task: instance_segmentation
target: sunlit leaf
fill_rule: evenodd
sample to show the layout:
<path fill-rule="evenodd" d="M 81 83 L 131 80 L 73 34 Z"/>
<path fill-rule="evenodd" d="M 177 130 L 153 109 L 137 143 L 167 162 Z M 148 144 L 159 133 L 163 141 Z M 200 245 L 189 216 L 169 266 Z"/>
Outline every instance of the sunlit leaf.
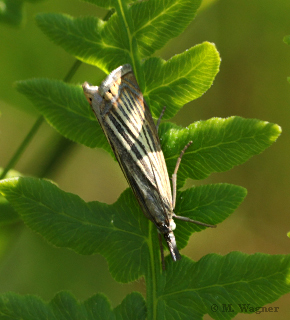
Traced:
<path fill-rule="evenodd" d="M 136 38 L 141 57 L 146 57 L 152 55 L 157 50 L 163 47 L 167 42 L 169 40 L 181 34 L 184 30 L 194 18 L 197 10 L 201 4 L 201 0 L 162 0 L 164 1 L 156 0 L 149 1 L 138 1 L 130 8 L 129 13 L 131 14 L 132 32 L 132 36 Z"/>
<path fill-rule="evenodd" d="M 169 59 L 167 62 L 160 58 L 150 58 L 144 62 L 143 69 L 146 87 L 143 93 L 146 101 L 148 102 L 155 117 L 158 118 L 163 107 L 166 106 L 166 111 L 164 115 L 164 119 L 173 117 L 185 104 L 203 95 L 211 86 L 216 75 L 219 70 L 220 58 L 218 52 L 213 44 L 205 42 Z"/>
<path fill-rule="evenodd" d="M 20 81 L 17 84 L 17 90 L 22 93 L 33 102 L 34 106 L 41 112 L 48 122 L 60 133 L 64 136 L 74 141 L 85 145 L 89 147 L 101 147 L 108 151 L 111 150 L 104 135 L 84 95 L 81 87 L 67 84 L 57 80 L 41 79 Z"/>
<path fill-rule="evenodd" d="M 97 66 L 105 72 L 108 73 L 120 65 L 127 63 L 132 63 L 130 55 L 130 45 L 126 36 L 126 29 L 120 27 L 120 17 L 115 13 L 106 23 L 96 17 L 85 17 L 73 18 L 67 15 L 59 14 L 46 13 L 36 15 L 36 22 L 43 32 L 56 44 L 61 46 L 69 53 L 73 55 L 82 61 Z M 118 24 L 117 28 L 113 27 Z"/>
<path fill-rule="evenodd" d="M 1 195 L 0 196 L 0 226 L 12 224 L 19 221 L 20 219 L 19 215 L 18 214 L 6 199 Z M 6 173 L 6 178 L 17 177 L 22 175 L 18 172 L 14 170 L 9 170 L 7 174 Z M 0 168 L 0 175 L 2 174 L 3 170 L 4 169 Z"/>
<path fill-rule="evenodd" d="M 162 138 L 161 142 L 169 173 L 172 174 L 181 151 L 189 141 L 193 141 L 192 145 L 187 149 L 182 159 L 182 165 L 178 173 L 178 182 L 181 183 L 187 178 L 197 179 L 197 180 L 205 178 L 214 172 L 223 172 L 243 163 L 253 156 L 258 154 L 274 143 L 281 133 L 281 129 L 278 125 L 263 121 L 252 119 L 244 119 L 240 117 L 232 117 L 225 119 L 217 118 L 213 118 L 209 120 L 196 122 L 184 128 L 168 123 L 161 125 L 159 132 Z"/>

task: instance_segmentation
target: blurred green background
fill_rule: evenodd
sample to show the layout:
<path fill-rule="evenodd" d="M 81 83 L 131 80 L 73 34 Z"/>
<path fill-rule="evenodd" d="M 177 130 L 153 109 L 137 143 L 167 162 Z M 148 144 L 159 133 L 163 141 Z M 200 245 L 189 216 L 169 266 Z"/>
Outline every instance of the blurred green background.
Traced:
<path fill-rule="evenodd" d="M 289 184 L 290 170 L 289 128 L 290 110 L 290 85 L 286 79 L 290 74 L 290 48 L 281 41 L 285 35 L 290 34 L 290 0 L 281 0 L 276 2 L 269 0 L 217 0 L 204 2 L 196 18 L 183 34 L 169 43 L 158 55 L 166 59 L 204 41 L 215 42 L 222 58 L 221 69 L 211 89 L 202 97 L 185 106 L 173 120 L 177 124 L 185 126 L 197 120 L 238 115 L 247 118 L 255 118 L 279 124 L 283 130 L 282 135 L 275 144 L 260 155 L 253 158 L 245 164 L 225 173 L 214 174 L 204 181 L 194 182 L 198 184 L 225 182 L 240 185 L 248 189 L 248 196 L 238 210 L 215 230 L 206 230 L 191 237 L 190 244 L 181 252 L 196 260 L 211 252 L 223 254 L 237 250 L 247 253 L 287 254 L 290 250 L 290 240 L 286 235 L 290 228 L 290 188 Z M 19 28 L 0 23 L 0 34 L 1 83 L 0 90 L 0 166 L 4 167 L 35 121 L 37 116 L 30 102 L 16 91 L 13 85 L 15 81 L 36 77 L 62 79 L 76 60 L 61 49 L 51 43 L 34 24 L 34 14 L 41 12 L 61 12 L 75 16 L 95 14 L 102 18 L 107 13 L 87 3 L 74 0 L 32 2 L 24 3 L 24 20 Z M 100 256 L 80 256 L 69 250 L 52 247 L 39 236 L 21 224 L 4 226 L 0 229 L 0 293 L 10 291 L 35 294 L 46 300 L 51 299 L 59 290 L 69 290 L 82 301 L 97 292 L 104 292 L 115 306 L 132 290 L 146 291 L 142 280 L 132 284 L 118 284 L 110 277 L 105 259 Z M 53 171 L 46 177 L 55 181 L 61 189 L 77 194 L 87 201 L 94 200 L 113 203 L 127 186 L 121 171 L 109 155 L 101 150 L 94 150 L 74 144 L 58 161 Z M 59 138 L 50 126 L 44 123 L 15 169 L 26 175 L 39 176 L 42 167 Z M 278 314 L 265 313 L 258 315 L 239 315 L 234 319 L 290 319 L 289 294 L 271 305 L 279 308 Z M 92 66 L 82 65 L 71 82 L 76 83 L 88 81 L 98 85 L 105 75 Z M 194 181 L 188 181 L 187 186 L 192 185 Z"/>

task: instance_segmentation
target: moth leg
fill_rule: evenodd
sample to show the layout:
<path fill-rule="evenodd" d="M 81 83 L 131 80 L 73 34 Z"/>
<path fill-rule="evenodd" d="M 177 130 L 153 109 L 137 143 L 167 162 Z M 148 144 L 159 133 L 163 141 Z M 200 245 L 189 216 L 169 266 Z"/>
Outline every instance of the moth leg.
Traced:
<path fill-rule="evenodd" d="M 165 271 L 166 268 L 165 267 L 164 251 L 162 243 L 162 236 L 158 231 L 158 237 L 160 249 L 161 257 L 162 270 Z"/>
<path fill-rule="evenodd" d="M 194 141 L 190 141 L 184 148 L 180 154 L 179 158 L 177 160 L 176 166 L 174 172 L 172 176 L 172 206 L 173 210 L 174 210 L 176 202 L 176 191 L 177 173 L 182 157 L 184 154 L 186 150 L 193 142 Z"/>
<path fill-rule="evenodd" d="M 172 176 L 172 184 L 173 188 L 172 203 L 173 210 L 174 210 L 176 202 L 176 187 L 177 177 L 177 173 L 182 157 L 184 154 L 186 150 L 192 143 L 192 141 L 190 141 L 184 148 L 181 153 L 177 161 L 176 166 L 174 172 Z M 214 228 L 216 228 L 216 225 L 207 224 L 199 221 L 193 220 L 187 217 L 179 216 L 174 213 L 172 213 L 172 217 L 176 219 L 184 221 L 193 223 L 204 226 Z"/>
<path fill-rule="evenodd" d="M 158 129 L 162 118 L 165 112 L 166 106 L 164 106 L 158 119 L 156 125 L 157 133 L 158 131 Z"/>
<path fill-rule="evenodd" d="M 213 225 L 205 223 L 199 221 L 193 220 L 187 217 L 179 216 L 174 213 L 172 215 L 173 218 L 184 221 L 193 223 L 204 226 L 214 228 L 218 227 L 215 225 Z"/>

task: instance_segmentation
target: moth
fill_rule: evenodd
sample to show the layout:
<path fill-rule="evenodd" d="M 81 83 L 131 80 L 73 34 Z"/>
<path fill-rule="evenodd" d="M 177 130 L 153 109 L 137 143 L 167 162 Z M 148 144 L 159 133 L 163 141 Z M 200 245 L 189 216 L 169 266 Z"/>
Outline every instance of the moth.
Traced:
<path fill-rule="evenodd" d="M 176 226 L 173 218 L 195 223 L 205 226 L 215 227 L 186 217 L 178 216 L 174 213 L 176 194 L 176 183 L 177 171 L 183 154 L 192 141 L 183 149 L 178 159 L 172 179 L 173 191 L 172 196 L 169 177 L 157 130 L 161 117 L 155 126 L 154 122 L 149 108 L 144 99 L 130 65 L 126 64 L 119 67 L 110 73 L 100 86 L 92 86 L 85 82 L 82 87 L 85 95 L 103 130 L 121 168 L 138 201 L 145 216 L 154 223 L 161 235 L 165 237 L 173 262 L 181 259 L 173 232 Z M 162 252 L 162 264 L 164 265 L 163 251 Z M 163 249 L 162 242 L 159 248 Z"/>

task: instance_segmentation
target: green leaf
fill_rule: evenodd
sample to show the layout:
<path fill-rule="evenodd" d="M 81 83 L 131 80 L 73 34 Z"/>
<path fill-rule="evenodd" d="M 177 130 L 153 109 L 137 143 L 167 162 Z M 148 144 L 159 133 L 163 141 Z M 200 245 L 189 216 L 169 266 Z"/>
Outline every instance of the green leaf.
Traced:
<path fill-rule="evenodd" d="M 153 54 L 157 50 L 161 48 L 171 39 L 181 34 L 194 18 L 202 0 L 166 0 L 162 1 L 158 0 L 152 0 L 150 1 L 138 1 L 130 8 L 129 13 L 131 16 L 133 26 L 132 27 L 132 31 L 133 37 L 136 37 L 139 50 L 141 57 L 147 57 Z"/>
<path fill-rule="evenodd" d="M 105 295 L 101 294 L 97 294 L 87 300 L 83 303 L 86 310 L 88 320 L 101 320 L 106 319 L 111 320 L 115 320 L 115 317 L 113 312 L 109 301 Z"/>
<path fill-rule="evenodd" d="M 149 268 L 152 250 L 158 251 L 158 244 L 157 231 L 151 222 L 145 218 L 131 190 L 127 189 L 114 204 L 109 205 L 95 201 L 87 203 L 77 196 L 63 191 L 49 181 L 31 178 L 16 178 L 4 180 L 0 183 L 0 191 L 21 216 L 23 220 L 30 228 L 39 233 L 56 246 L 70 248 L 82 254 L 100 253 L 107 259 L 112 276 L 119 282 L 129 282 L 137 279 L 146 273 Z M 213 185 L 193 188 L 179 193 L 178 200 L 177 213 L 204 221 L 209 221 L 214 224 L 219 223 L 232 213 L 243 199 L 246 193 L 243 188 L 229 185 Z M 195 226 L 189 226 L 184 222 L 180 222 L 176 231 L 177 239 L 180 243 L 180 247 L 184 247 L 189 237 L 193 232 L 201 230 L 205 227 Z M 154 229 L 153 241 L 151 241 L 150 229 Z"/>
<path fill-rule="evenodd" d="M 215 225 L 221 223 L 235 211 L 244 199 L 247 193 L 246 189 L 242 187 L 224 183 L 214 184 L 195 187 L 177 193 L 175 213 L 180 216 L 185 216 L 197 221 L 200 221 L 209 224 Z M 177 220 L 175 220 L 177 226 L 175 232 L 174 230 L 179 250 L 185 247 L 192 233 L 204 230 L 206 227 L 191 223 Z"/>
<path fill-rule="evenodd" d="M 19 215 L 18 214 L 6 199 L 1 195 L 0 196 L 0 226 L 12 224 L 19 221 L 20 219 Z M 16 177 L 22 175 L 20 173 L 14 170 L 9 170 L 9 171 L 6 176 L 6 178 Z M 4 168 L 0 168 L 0 176 L 2 173 Z"/>
<path fill-rule="evenodd" d="M 14 293 L 8 293 L 0 296 L 0 319 L 11 320 L 19 319 L 28 320 L 47 320 L 45 319 L 54 320 L 58 319 L 53 315 L 52 310 L 48 308 L 44 302 L 39 298 L 35 296 L 29 295 L 22 296 Z"/>
<path fill-rule="evenodd" d="M 53 299 L 49 304 L 50 309 L 55 319 L 69 319 L 71 320 L 86 319 L 85 315 L 84 310 L 81 305 L 71 293 L 67 292 L 59 292 Z M 105 306 L 107 306 L 106 302 L 105 297 L 102 296 L 100 297 L 101 303 L 105 303 Z M 96 299 L 98 303 L 100 299 Z"/>
<path fill-rule="evenodd" d="M 123 25 L 119 20 L 119 16 L 113 14 L 107 23 L 95 17 L 87 17 L 73 18 L 67 15 L 46 13 L 36 15 L 36 21 L 41 30 L 56 44 L 61 46 L 69 53 L 73 55 L 80 60 L 93 65 L 97 66 L 105 72 L 108 73 L 120 65 L 127 63 L 133 63 L 129 53 L 130 49 L 130 45 L 128 41 L 125 28 L 119 26 Z M 114 27 L 116 24 L 118 27 Z"/>
<path fill-rule="evenodd" d="M 150 58 L 144 62 L 143 69 L 146 86 L 143 92 L 145 99 L 148 103 L 155 117 L 158 118 L 163 107 L 166 106 L 166 111 L 164 115 L 164 119 L 168 119 L 172 117 L 187 103 L 203 95 L 211 86 L 216 75 L 219 70 L 220 59 L 219 54 L 214 44 L 206 42 L 190 49 L 181 54 L 176 55 L 166 62 L 160 58 Z"/>
<path fill-rule="evenodd" d="M 111 152 L 111 149 L 102 130 L 99 125 L 96 118 L 84 96 L 82 88 L 79 86 L 75 86 L 66 84 L 61 81 L 45 79 L 35 79 L 17 82 L 17 90 L 31 100 L 34 105 L 38 110 L 55 129 L 64 136 L 74 141 L 85 145 L 92 148 L 99 147 Z"/>
<path fill-rule="evenodd" d="M 63 319 L 72 320 L 123 320 L 134 320 L 136 319 L 141 320 L 146 318 L 146 311 L 144 298 L 138 293 L 133 293 L 127 296 L 122 302 L 122 303 L 113 310 L 106 296 L 102 294 L 97 294 L 82 303 L 78 302 L 74 296 L 68 292 L 59 292 L 48 304 L 36 296 L 28 295 L 21 296 L 17 294 L 11 293 L 0 295 L 0 319 L 11 320 L 19 319 L 26 320 L 65 320 Z"/>
<path fill-rule="evenodd" d="M 116 6 L 117 0 L 82 0 L 93 4 L 94 4 L 100 7 L 102 7 L 108 9 L 112 8 Z M 122 0 L 123 3 L 130 1 L 128 0 Z"/>
<path fill-rule="evenodd" d="M 110 72 L 118 66 L 127 63 L 132 64 L 136 72 L 140 59 L 145 58 L 151 55 L 157 50 L 163 47 L 170 39 L 179 35 L 189 24 L 195 16 L 202 0 L 165 0 L 135 1 L 128 6 L 125 1 L 101 1 L 88 0 L 90 2 L 103 7 L 116 9 L 116 13 L 111 16 L 109 20 L 105 22 L 98 18 L 92 17 L 73 18 L 67 15 L 55 14 L 39 14 L 36 18 L 37 23 L 41 30 L 56 44 L 60 46 L 80 60 L 98 67 L 108 74 Z M 136 76 L 138 80 L 141 75 L 137 72 Z"/>
<path fill-rule="evenodd" d="M 281 129 L 278 125 L 253 119 L 244 119 L 240 117 L 231 117 L 226 119 L 215 118 L 205 121 L 199 121 L 192 124 L 185 128 L 179 127 L 170 123 L 162 124 L 159 129 L 159 134 L 161 137 L 161 142 L 167 165 L 169 174 L 173 174 L 177 159 L 181 151 L 189 141 L 193 141 L 192 145 L 187 149 L 182 159 L 182 164 L 178 173 L 178 183 L 181 184 L 185 179 L 190 178 L 199 180 L 207 177 L 214 172 L 221 172 L 229 170 L 233 167 L 243 163 L 253 156 L 260 153 L 275 142 L 281 133 Z"/>
<path fill-rule="evenodd" d="M 116 320 L 134 320 L 136 319 L 141 320 L 145 320 L 146 318 L 146 305 L 144 299 L 140 293 L 134 292 L 128 295 L 127 295 L 120 305 L 115 308 L 114 312 L 116 316 Z"/>
<path fill-rule="evenodd" d="M 167 263 L 167 270 L 157 278 L 156 305 L 155 304 L 156 319 L 176 319 L 185 320 L 190 319 L 201 320 L 205 314 L 209 314 L 212 318 L 217 320 L 232 319 L 239 313 L 267 312 L 261 307 L 276 300 L 282 295 L 290 292 L 289 278 L 290 260 L 290 255 L 275 255 L 259 254 L 249 255 L 238 252 L 232 252 L 225 256 L 210 254 L 195 262 L 186 257 L 177 263 Z M 40 298 L 30 295 L 22 296 L 11 293 L 0 295 L 0 319 L 13 320 L 17 319 L 30 320 L 53 320 L 68 319 L 99 320 L 104 319 L 115 320 L 141 320 L 146 318 L 146 310 L 144 298 L 138 293 L 131 293 L 112 311 L 110 304 L 105 296 L 101 294 L 97 294 L 82 303 L 78 302 L 69 292 L 60 292 L 48 303 L 43 302 Z"/>
<path fill-rule="evenodd" d="M 116 203 L 109 205 L 98 202 L 92 202 L 86 203 L 76 195 L 64 192 L 49 181 L 30 178 L 13 179 L 0 181 L 1 192 L 21 216 L 26 224 L 35 231 L 39 233 L 56 246 L 70 248 L 82 254 L 90 254 L 99 253 L 105 256 L 108 261 L 111 274 L 117 281 L 128 282 L 138 279 L 142 275 L 147 264 L 149 254 L 146 242 L 146 236 L 148 239 L 148 221 L 142 213 L 137 202 L 129 189 L 123 193 Z"/>
<path fill-rule="evenodd" d="M 259 254 L 249 255 L 239 252 L 232 252 L 225 256 L 221 256 L 216 254 L 210 254 L 195 262 L 184 256 L 179 263 L 175 263 L 168 264 L 166 272 L 162 274 L 162 279 L 158 282 L 157 297 L 157 319 L 178 319 L 183 320 L 192 319 L 196 320 L 203 319 L 203 315 L 207 314 L 215 320 L 233 319 L 237 313 L 253 313 L 259 308 L 269 303 L 273 302 L 286 293 L 290 292 L 290 279 L 289 275 L 290 267 L 290 255 L 275 255 Z M 233 312 L 226 311 L 229 306 Z"/>
<path fill-rule="evenodd" d="M 154 116 L 158 118 L 162 109 L 165 104 L 167 108 L 164 119 L 173 117 L 184 104 L 199 97 L 209 89 L 219 69 L 220 57 L 214 45 L 209 43 L 204 43 L 174 57 L 167 62 L 159 58 L 148 58 L 140 67 L 140 57 L 151 54 L 166 43 L 169 39 L 181 33 L 195 15 L 197 9 L 200 4 L 200 0 L 167 0 L 162 2 L 154 0 L 137 2 L 128 7 L 122 2 L 114 3 L 118 12 L 114 14 L 105 22 L 95 17 L 73 18 L 66 15 L 56 14 L 39 14 L 36 19 L 39 26 L 50 39 L 81 60 L 95 65 L 108 73 L 121 64 L 128 63 L 132 64 L 145 98 L 151 107 Z M 76 136 L 70 138 L 79 142 L 79 131 L 85 132 L 85 130 L 75 131 L 75 125 L 73 121 L 71 130 Z M 57 120 L 57 115 L 48 119 L 51 123 L 56 119 L 58 123 L 52 124 L 57 128 L 63 121 Z M 69 130 L 67 126 L 65 131 L 58 129 L 61 133 Z M 42 104 L 40 97 L 38 105 Z M 114 5 L 112 1 L 108 6 Z M 81 123 L 77 126 L 80 130 Z"/>
<path fill-rule="evenodd" d="M 184 53 L 173 58 L 167 62 L 156 58 L 148 60 L 143 67 L 146 77 L 147 88 L 144 95 L 149 102 L 152 102 L 151 107 L 154 117 L 159 117 L 161 108 L 167 100 L 166 118 L 172 117 L 184 104 L 202 95 L 210 86 L 218 70 L 219 60 L 219 56 L 214 46 L 208 43 L 204 43 L 191 49 Z M 100 147 L 112 153 L 111 149 L 99 125 L 84 96 L 82 89 L 78 86 L 69 85 L 57 80 L 39 79 L 22 81 L 17 82 L 17 89 L 33 102 L 36 108 L 57 131 L 66 137 L 74 141 L 90 147 Z M 181 70 L 188 70 L 188 74 L 182 74 Z M 189 84 L 193 90 L 187 91 Z M 163 80 L 157 81 L 158 76 Z M 183 98 L 177 98 L 181 95 Z"/>

